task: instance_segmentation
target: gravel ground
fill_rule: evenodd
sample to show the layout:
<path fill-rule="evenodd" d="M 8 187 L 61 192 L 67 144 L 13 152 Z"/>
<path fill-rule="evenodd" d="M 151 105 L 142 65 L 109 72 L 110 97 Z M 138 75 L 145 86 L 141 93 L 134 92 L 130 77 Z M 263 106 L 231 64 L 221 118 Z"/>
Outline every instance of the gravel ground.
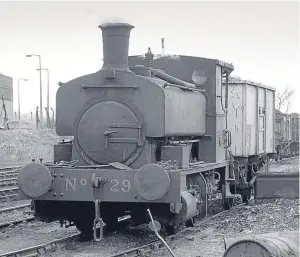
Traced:
<path fill-rule="evenodd" d="M 177 257 L 219 257 L 223 255 L 225 251 L 224 244 L 224 238 L 238 237 L 243 235 L 269 233 L 280 231 L 293 231 L 298 229 L 299 225 L 299 211 L 298 213 L 299 204 L 298 199 L 278 199 L 265 201 L 258 205 L 251 204 L 247 206 L 238 206 L 229 211 L 225 211 L 214 217 L 198 222 L 194 228 L 188 228 L 167 240 L 168 244 L 175 253 Z M 61 250 L 54 253 L 50 253 L 44 256 L 51 257 L 57 256 L 64 257 L 108 257 L 113 254 L 135 247 L 141 246 L 157 239 L 154 234 L 145 226 L 141 226 L 137 228 L 131 228 L 105 236 L 102 242 L 98 243 L 94 242 L 82 242 L 74 241 L 69 243 L 65 250 Z M 163 248 L 149 256 L 157 257 L 164 256 L 171 256 L 164 246 Z"/>
<path fill-rule="evenodd" d="M 17 209 L 15 210 L 9 211 L 2 213 L 0 213 L 0 224 L 5 224 L 3 223 L 11 222 L 17 220 L 19 220 L 24 218 L 31 217 L 32 216 L 30 207 L 26 207 L 26 208 Z M 2 206 L 1 209 L 5 209 Z M 14 207 L 12 206 L 8 206 L 10 207 Z M 5 207 L 6 208 L 9 208 L 7 207 Z M 1 232 L 1 228 L 0 230 Z"/>
<path fill-rule="evenodd" d="M 61 228 L 59 223 L 51 223 L 47 224 L 37 221 L 27 223 L 27 222 L 17 225 L 13 225 L 4 229 L 0 230 L 0 254 L 3 253 L 16 250 L 41 244 L 51 241 L 55 239 L 62 238 L 78 232 L 76 228 L 72 227 L 67 229 Z M 54 256 L 59 256 L 58 254 Z"/>
<path fill-rule="evenodd" d="M 3 209 L 12 207 L 20 205 L 22 205 L 31 203 L 31 200 L 19 200 L 15 201 L 11 201 L 0 203 L 0 209 Z"/>
<path fill-rule="evenodd" d="M 6 165 L 17 165 L 17 163 L 24 164 L 30 162 L 33 158 L 37 159 L 42 158 L 47 161 L 53 159 L 53 145 L 59 142 L 62 138 L 57 135 L 53 130 L 42 129 L 38 130 L 14 129 L 16 130 L 0 130 L 0 163 L 2 167 Z"/>
<path fill-rule="evenodd" d="M 6 223 L 9 222 L 14 222 L 12 221 L 18 220 L 29 217 L 33 216 L 28 212 L 30 212 L 30 208 L 22 208 L 24 209 L 14 210 L 9 212 L 1 213 L 0 218 L 0 224 Z M 1 228 L 0 230 L 1 232 Z"/>
<path fill-rule="evenodd" d="M 257 205 L 242 206 L 232 210 L 223 212 L 222 214 L 206 222 L 201 223 L 193 228 L 190 228 L 179 235 L 172 240 L 169 245 L 176 255 L 182 257 L 219 257 L 223 255 L 225 250 L 224 245 L 224 238 L 237 237 L 251 234 L 255 235 L 280 231 L 291 231 L 298 230 L 299 226 L 299 199 L 277 199 L 275 200 L 269 200 Z M 152 256 L 169 256 L 169 253 L 165 249 L 163 249 Z"/>
<path fill-rule="evenodd" d="M 299 171 L 299 157 L 294 159 L 286 161 L 283 161 L 283 163 L 276 164 L 272 165 L 270 165 L 269 170 L 271 172 L 281 172 L 283 171 L 288 172 L 292 172 Z"/>

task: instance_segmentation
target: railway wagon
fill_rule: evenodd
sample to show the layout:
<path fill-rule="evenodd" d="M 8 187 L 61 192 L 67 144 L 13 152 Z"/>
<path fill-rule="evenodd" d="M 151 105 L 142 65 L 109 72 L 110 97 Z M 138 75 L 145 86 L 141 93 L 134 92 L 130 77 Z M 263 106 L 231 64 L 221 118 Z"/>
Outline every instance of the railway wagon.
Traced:
<path fill-rule="evenodd" d="M 281 112 L 280 111 L 276 109 L 275 131 L 276 135 L 276 139 L 277 143 L 281 142 L 282 140 L 287 141 L 291 140 L 291 116 L 292 115 Z"/>
<path fill-rule="evenodd" d="M 222 87 L 222 77 L 226 79 L 224 92 L 228 91 L 228 78 L 233 69 L 233 65 L 219 60 L 190 56 L 179 55 L 156 58 L 149 49 L 145 55 L 128 57 L 129 38 L 132 25 L 124 23 L 109 23 L 101 25 L 103 40 L 103 66 L 100 71 L 77 78 L 65 83 L 61 83 L 56 96 L 56 133 L 61 136 L 73 136 L 72 140 L 64 141 L 54 146 L 54 163 L 30 163 L 22 168 L 18 177 L 20 199 L 32 199 L 34 203 L 34 213 L 38 219 L 47 222 L 58 220 L 62 223 L 68 221 L 86 235 L 91 235 L 93 231 L 95 240 L 101 240 L 96 233 L 98 223 L 103 233 L 103 222 L 110 228 L 115 228 L 119 217 L 130 214 L 133 224 L 140 224 L 149 221 L 146 209 L 150 209 L 156 220 L 160 222 L 167 233 L 173 233 L 181 223 L 192 227 L 195 217 L 202 218 L 207 215 L 207 198 L 221 192 L 224 208 L 230 208 L 237 191 L 246 201 L 249 197 L 249 189 L 254 185 L 251 171 L 236 164 L 230 151 L 231 141 L 231 133 L 228 127 L 228 109 L 229 95 L 224 93 Z"/>
<path fill-rule="evenodd" d="M 299 113 L 292 113 L 290 114 L 291 118 L 291 153 L 294 157 L 295 155 L 299 156 L 299 129 L 300 117 Z"/>
<path fill-rule="evenodd" d="M 289 114 L 281 112 L 276 109 L 275 131 L 276 139 L 276 147 L 277 155 L 276 159 L 279 159 L 283 157 L 288 157 L 292 156 L 299 155 L 299 114 L 295 113 Z"/>
<path fill-rule="evenodd" d="M 299 142 L 299 129 L 300 117 L 299 113 L 292 113 L 290 114 L 291 118 L 291 140 L 298 142 Z"/>
<path fill-rule="evenodd" d="M 275 109 L 275 89 L 267 86 L 250 81 L 234 79 L 230 79 L 228 85 L 228 97 L 230 100 L 228 106 L 228 129 L 231 131 L 232 137 L 231 149 L 233 156 L 241 162 L 250 162 L 262 155 L 266 154 L 270 157 L 273 157 L 275 153 L 275 140 L 274 127 L 275 117 L 274 113 Z M 225 85 L 223 85 L 224 89 L 225 91 Z"/>

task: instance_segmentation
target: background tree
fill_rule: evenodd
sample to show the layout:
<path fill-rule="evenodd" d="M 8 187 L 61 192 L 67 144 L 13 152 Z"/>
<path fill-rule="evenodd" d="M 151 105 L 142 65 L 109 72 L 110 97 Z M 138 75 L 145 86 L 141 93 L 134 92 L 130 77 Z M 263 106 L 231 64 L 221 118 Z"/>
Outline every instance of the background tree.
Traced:
<path fill-rule="evenodd" d="M 288 113 L 289 110 L 292 104 L 292 97 L 294 93 L 294 89 L 292 89 L 286 88 L 282 93 L 278 92 L 276 94 L 275 101 L 276 109 L 282 112 Z"/>

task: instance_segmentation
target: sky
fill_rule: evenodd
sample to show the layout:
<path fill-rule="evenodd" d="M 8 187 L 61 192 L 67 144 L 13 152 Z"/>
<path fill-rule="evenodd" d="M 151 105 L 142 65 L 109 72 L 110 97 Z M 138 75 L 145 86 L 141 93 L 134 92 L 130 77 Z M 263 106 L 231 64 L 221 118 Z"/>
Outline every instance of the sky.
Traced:
<path fill-rule="evenodd" d="M 300 112 L 299 63 L 299 3 L 286 1 L 231 1 L 207 1 L 187 2 L 163 1 L 107 2 L 42 1 L 36 2 L 9 2 L 0 1 L 0 72 L 8 75 L 14 78 L 14 109 L 17 110 L 17 82 L 19 78 L 28 78 L 28 82 L 20 81 L 21 107 L 21 113 L 33 111 L 39 104 L 39 86 L 38 57 L 26 58 L 26 54 L 41 54 L 42 68 L 48 68 L 50 72 L 50 107 L 55 108 L 55 96 L 59 81 L 65 82 L 80 76 L 98 71 L 102 66 L 102 35 L 98 25 L 104 22 L 115 21 L 124 21 L 136 26 L 131 32 L 129 51 L 130 55 L 145 54 L 149 46 L 154 54 L 161 54 L 161 38 L 165 38 L 165 54 L 189 55 L 223 60 L 233 64 L 235 68 L 233 75 L 270 86 L 281 92 L 287 87 L 296 89 L 292 101 L 291 111 Z M 46 73 L 43 73 L 43 106 L 46 106 L 46 92 L 47 84 Z"/>

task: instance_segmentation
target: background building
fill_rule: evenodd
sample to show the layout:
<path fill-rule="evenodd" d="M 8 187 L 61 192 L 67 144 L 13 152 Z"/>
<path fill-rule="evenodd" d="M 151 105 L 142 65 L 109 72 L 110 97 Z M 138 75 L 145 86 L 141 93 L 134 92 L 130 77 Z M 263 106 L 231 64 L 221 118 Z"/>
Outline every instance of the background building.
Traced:
<path fill-rule="evenodd" d="M 2 94 L 3 96 L 3 97 L 8 115 L 10 120 L 14 120 L 13 105 L 13 78 L 8 76 L 1 73 L 0 74 L 0 124 L 1 124 L 3 120 L 4 114 L 2 99 Z"/>

